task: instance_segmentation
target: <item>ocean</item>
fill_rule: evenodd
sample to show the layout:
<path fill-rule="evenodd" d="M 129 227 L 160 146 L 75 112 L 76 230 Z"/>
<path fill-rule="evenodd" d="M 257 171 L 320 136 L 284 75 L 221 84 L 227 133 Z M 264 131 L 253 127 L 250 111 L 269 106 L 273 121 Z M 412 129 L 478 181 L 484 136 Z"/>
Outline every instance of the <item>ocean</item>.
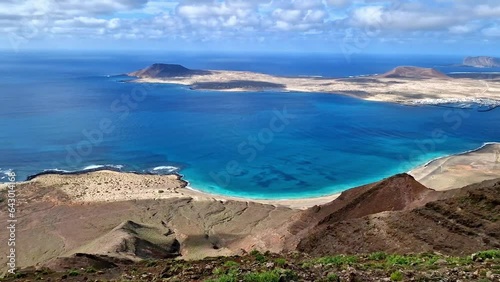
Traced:
<path fill-rule="evenodd" d="M 286 76 L 311 76 L 342 77 L 382 73 L 400 65 L 433 67 L 446 73 L 485 71 L 480 69 L 458 67 L 461 57 L 419 56 L 357 55 L 348 60 L 342 55 L 308 54 L 218 54 L 144 53 L 8 52 L 0 53 L 0 170 L 4 173 L 13 170 L 19 181 L 46 170 L 77 171 L 107 167 L 123 171 L 164 174 L 176 172 L 182 174 L 192 188 L 206 192 L 233 196 L 264 199 L 286 199 L 327 195 L 379 180 L 397 173 L 405 172 L 434 158 L 477 148 L 486 142 L 500 142 L 500 109 L 483 112 L 474 107 L 466 108 L 427 106 L 412 106 L 366 101 L 346 96 L 329 94 L 262 92 L 235 93 L 191 90 L 185 86 L 165 84 L 135 84 L 121 74 L 143 68 L 153 63 L 177 63 L 193 69 L 217 69 L 246 70 Z"/>

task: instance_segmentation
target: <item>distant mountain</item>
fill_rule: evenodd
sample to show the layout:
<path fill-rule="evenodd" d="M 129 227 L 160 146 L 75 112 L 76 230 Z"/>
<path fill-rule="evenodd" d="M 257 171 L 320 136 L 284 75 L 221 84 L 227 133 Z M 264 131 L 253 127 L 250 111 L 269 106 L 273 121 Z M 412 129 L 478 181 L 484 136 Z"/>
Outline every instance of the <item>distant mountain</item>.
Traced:
<path fill-rule="evenodd" d="M 418 79 L 433 78 L 448 79 L 450 77 L 443 73 L 431 68 L 425 68 L 410 66 L 399 66 L 388 72 L 377 76 L 383 78 L 414 78 Z"/>
<path fill-rule="evenodd" d="M 491 57 L 485 56 L 479 56 L 475 57 L 466 57 L 463 62 L 463 66 L 468 66 L 482 68 L 500 67 L 500 58 Z"/>
<path fill-rule="evenodd" d="M 128 74 L 129 76 L 133 76 L 141 78 L 163 78 L 182 77 L 186 77 L 195 75 L 199 75 L 210 74 L 210 71 L 198 70 L 192 70 L 185 67 L 181 65 L 175 64 L 166 64 L 156 63 L 144 69 L 129 73 Z"/>

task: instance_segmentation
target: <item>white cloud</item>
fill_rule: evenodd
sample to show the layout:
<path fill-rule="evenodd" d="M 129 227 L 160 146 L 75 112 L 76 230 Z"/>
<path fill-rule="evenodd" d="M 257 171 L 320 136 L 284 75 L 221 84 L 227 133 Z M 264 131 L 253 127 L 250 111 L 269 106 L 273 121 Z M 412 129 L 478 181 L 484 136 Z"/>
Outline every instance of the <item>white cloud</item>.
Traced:
<path fill-rule="evenodd" d="M 481 5 L 477 6 L 474 10 L 475 13 L 480 17 L 500 17 L 500 4 L 496 3 L 498 4 L 492 5 L 487 5 L 489 4 Z"/>
<path fill-rule="evenodd" d="M 355 10 L 352 14 L 351 20 L 354 25 L 363 26 L 370 26 L 379 25 L 383 23 L 382 17 L 384 12 L 382 6 L 365 6 L 367 7 L 362 7 Z"/>
<path fill-rule="evenodd" d="M 302 19 L 303 15 L 302 11 L 298 10 L 291 10 L 277 9 L 273 12 L 273 16 L 280 21 L 282 21 L 287 23 L 291 23 L 300 21 Z"/>
<path fill-rule="evenodd" d="M 497 0 L 479 0 L 475 1 L 457 0 L 398 1 L 392 0 L 186 0 L 30 0 L 21 1 L 5 0 L 0 3 L 0 31 L 19 33 L 31 28 L 37 37 L 62 36 L 85 38 L 85 37 L 153 39 L 160 38 L 183 38 L 191 40 L 208 40 L 226 38 L 248 38 L 261 41 L 285 39 L 323 34 L 325 39 L 330 40 L 341 39 L 350 28 L 368 29 L 375 31 L 380 40 L 384 40 L 384 36 L 397 40 L 411 36 L 415 38 L 457 36 L 468 36 L 479 30 L 479 36 L 488 37 L 498 37 L 498 28 L 494 20 L 500 17 L 500 5 Z"/>
<path fill-rule="evenodd" d="M 116 29 L 120 27 L 120 22 L 122 21 L 118 18 L 114 18 L 110 20 L 109 20 L 107 24 L 107 27 L 110 29 Z"/>
<path fill-rule="evenodd" d="M 305 21 L 314 22 L 321 22 L 325 20 L 327 16 L 327 14 L 325 11 L 321 10 L 309 10 L 304 18 Z"/>
<path fill-rule="evenodd" d="M 464 25 L 455 25 L 450 27 L 449 30 L 451 33 L 456 34 L 467 34 L 475 31 L 478 29 L 478 25 L 476 24 L 466 24 Z"/>
<path fill-rule="evenodd" d="M 459 15 L 449 14 L 443 13 L 439 11 L 432 11 L 427 9 L 423 6 L 410 3 L 410 4 L 398 6 L 366 6 L 355 9 L 349 17 L 349 23 L 355 27 L 367 28 L 367 27 L 379 29 L 381 31 L 425 31 L 444 31 L 463 21 L 464 17 Z"/>

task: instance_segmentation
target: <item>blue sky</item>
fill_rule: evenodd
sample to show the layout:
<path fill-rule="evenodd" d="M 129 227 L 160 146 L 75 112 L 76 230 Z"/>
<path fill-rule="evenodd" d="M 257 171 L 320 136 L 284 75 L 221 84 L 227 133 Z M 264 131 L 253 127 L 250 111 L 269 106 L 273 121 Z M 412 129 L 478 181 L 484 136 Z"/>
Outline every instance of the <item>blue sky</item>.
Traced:
<path fill-rule="evenodd" d="M 46 49 L 168 50 L 219 51 L 280 51 L 347 53 L 419 53 L 489 55 L 500 55 L 500 1 L 496 0 L 423 0 L 419 1 L 333 0 L 174 0 L 3 0 L 0 4 L 0 48 L 17 50 Z"/>

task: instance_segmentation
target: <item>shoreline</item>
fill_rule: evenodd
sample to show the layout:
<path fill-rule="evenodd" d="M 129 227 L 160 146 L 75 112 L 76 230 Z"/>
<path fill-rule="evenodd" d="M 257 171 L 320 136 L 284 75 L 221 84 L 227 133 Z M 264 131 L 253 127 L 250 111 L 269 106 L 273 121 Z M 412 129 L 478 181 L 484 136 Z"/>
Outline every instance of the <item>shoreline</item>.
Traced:
<path fill-rule="evenodd" d="M 192 192 L 194 197 L 198 195 L 206 197 L 211 198 L 218 201 L 235 201 L 242 202 L 263 204 L 268 205 L 286 207 L 293 209 L 304 210 L 311 207 L 323 205 L 332 201 L 336 199 L 340 196 L 342 192 L 324 196 L 314 197 L 310 197 L 291 199 L 258 199 L 241 197 L 233 196 L 228 196 L 204 192 L 189 186 L 182 188 Z M 185 194 L 190 194 L 189 192 Z"/>
<path fill-rule="evenodd" d="M 58 184 L 67 183 L 70 179 L 80 184 L 79 189 L 79 194 L 67 187 L 63 188 L 75 202 L 107 202 L 148 199 L 182 198 L 190 197 L 196 200 L 233 201 L 262 204 L 286 207 L 293 209 L 304 209 L 329 203 L 339 197 L 342 192 L 323 196 L 283 199 L 257 199 L 208 193 L 190 186 L 189 181 L 185 180 L 183 175 L 176 172 L 169 174 L 156 174 L 149 172 L 142 173 L 121 171 L 117 168 L 103 166 L 87 170 L 67 172 L 55 171 L 45 171 L 29 176 L 29 180 L 16 182 L 15 185 L 24 185 L 36 182 Z M 465 158 L 472 154 L 486 150 L 491 146 L 500 148 L 500 142 L 486 142 L 478 148 L 454 154 L 442 156 L 431 160 L 422 165 L 416 167 L 407 172 L 424 185 L 435 190 L 448 190 L 462 187 L 467 185 L 456 187 L 445 187 L 437 185 L 433 185 L 429 178 L 436 181 L 446 182 L 445 176 L 441 176 L 442 180 L 436 180 L 436 166 L 442 170 L 437 173 L 443 175 L 442 163 L 448 159 Z M 111 195 L 96 196 L 96 189 L 103 190 L 112 190 L 118 185 L 107 187 L 90 188 L 84 185 L 84 180 L 100 174 L 115 179 L 131 179 L 139 184 L 141 179 L 155 179 L 156 183 L 151 187 L 141 184 L 136 187 L 132 187 L 131 190 L 136 190 L 138 198 L 130 197 L 126 194 L 111 191 Z M 95 196 L 88 196 L 86 190 L 94 191 Z M 1 183 L 0 189 L 6 188 L 7 183 Z M 493 173 L 491 178 L 500 177 L 500 174 Z M 96 183 L 90 182 L 89 187 Z M 463 180 L 458 182 L 463 184 Z M 345 191 L 356 187 L 351 187 Z"/>
<path fill-rule="evenodd" d="M 453 154 L 450 154 L 435 158 L 429 161 L 422 165 L 418 166 L 415 168 L 409 171 L 407 172 L 409 172 L 416 169 L 420 167 L 426 167 L 436 161 L 438 161 L 447 158 L 456 156 L 460 156 L 479 151 L 490 145 L 500 145 L 500 142 L 484 142 L 481 146 L 475 149 L 468 150 L 461 152 Z"/>
<path fill-rule="evenodd" d="M 418 181 L 427 187 L 436 190 L 449 190 L 461 188 L 468 185 L 500 177 L 500 142 L 486 142 L 478 148 L 436 158 L 428 162 L 409 171 L 408 174 L 412 176 Z"/>
<path fill-rule="evenodd" d="M 191 198 L 198 201 L 220 201 L 222 202 L 231 201 L 269 205 L 277 207 L 284 207 L 297 210 L 303 210 L 315 206 L 323 205 L 332 201 L 339 197 L 341 193 L 337 193 L 325 196 L 291 199 L 257 199 L 208 193 L 189 186 L 189 182 L 185 180 L 183 175 L 179 173 L 166 174 L 162 175 L 150 173 L 129 172 L 100 168 L 89 171 L 80 171 L 68 173 L 52 172 L 48 171 L 31 176 L 31 180 L 20 182 L 16 182 L 16 185 L 27 185 L 31 183 L 40 183 L 44 186 L 63 186 L 58 188 L 67 194 L 72 202 L 80 203 L 111 202 L 117 202 L 133 200 L 161 200 L 175 198 Z M 138 197 L 129 197 L 128 192 L 122 193 L 117 193 L 114 188 L 122 186 L 121 180 L 133 181 L 140 183 L 132 188 Z M 106 189 L 98 182 L 109 177 L 115 181 L 117 185 L 112 185 Z M 149 187 L 142 184 L 143 180 L 150 183 L 149 178 L 160 179 L 159 183 L 155 183 Z M 96 194 L 96 189 L 115 191 L 107 195 L 103 195 L 102 193 Z M 1 183 L 0 190 L 4 189 L 8 183 Z M 94 180 L 91 184 L 83 185 L 90 179 Z M 95 187 L 94 183 L 99 183 L 99 188 Z M 89 193 L 94 195 L 88 197 Z M 84 191 L 76 191 L 79 189 Z"/>

